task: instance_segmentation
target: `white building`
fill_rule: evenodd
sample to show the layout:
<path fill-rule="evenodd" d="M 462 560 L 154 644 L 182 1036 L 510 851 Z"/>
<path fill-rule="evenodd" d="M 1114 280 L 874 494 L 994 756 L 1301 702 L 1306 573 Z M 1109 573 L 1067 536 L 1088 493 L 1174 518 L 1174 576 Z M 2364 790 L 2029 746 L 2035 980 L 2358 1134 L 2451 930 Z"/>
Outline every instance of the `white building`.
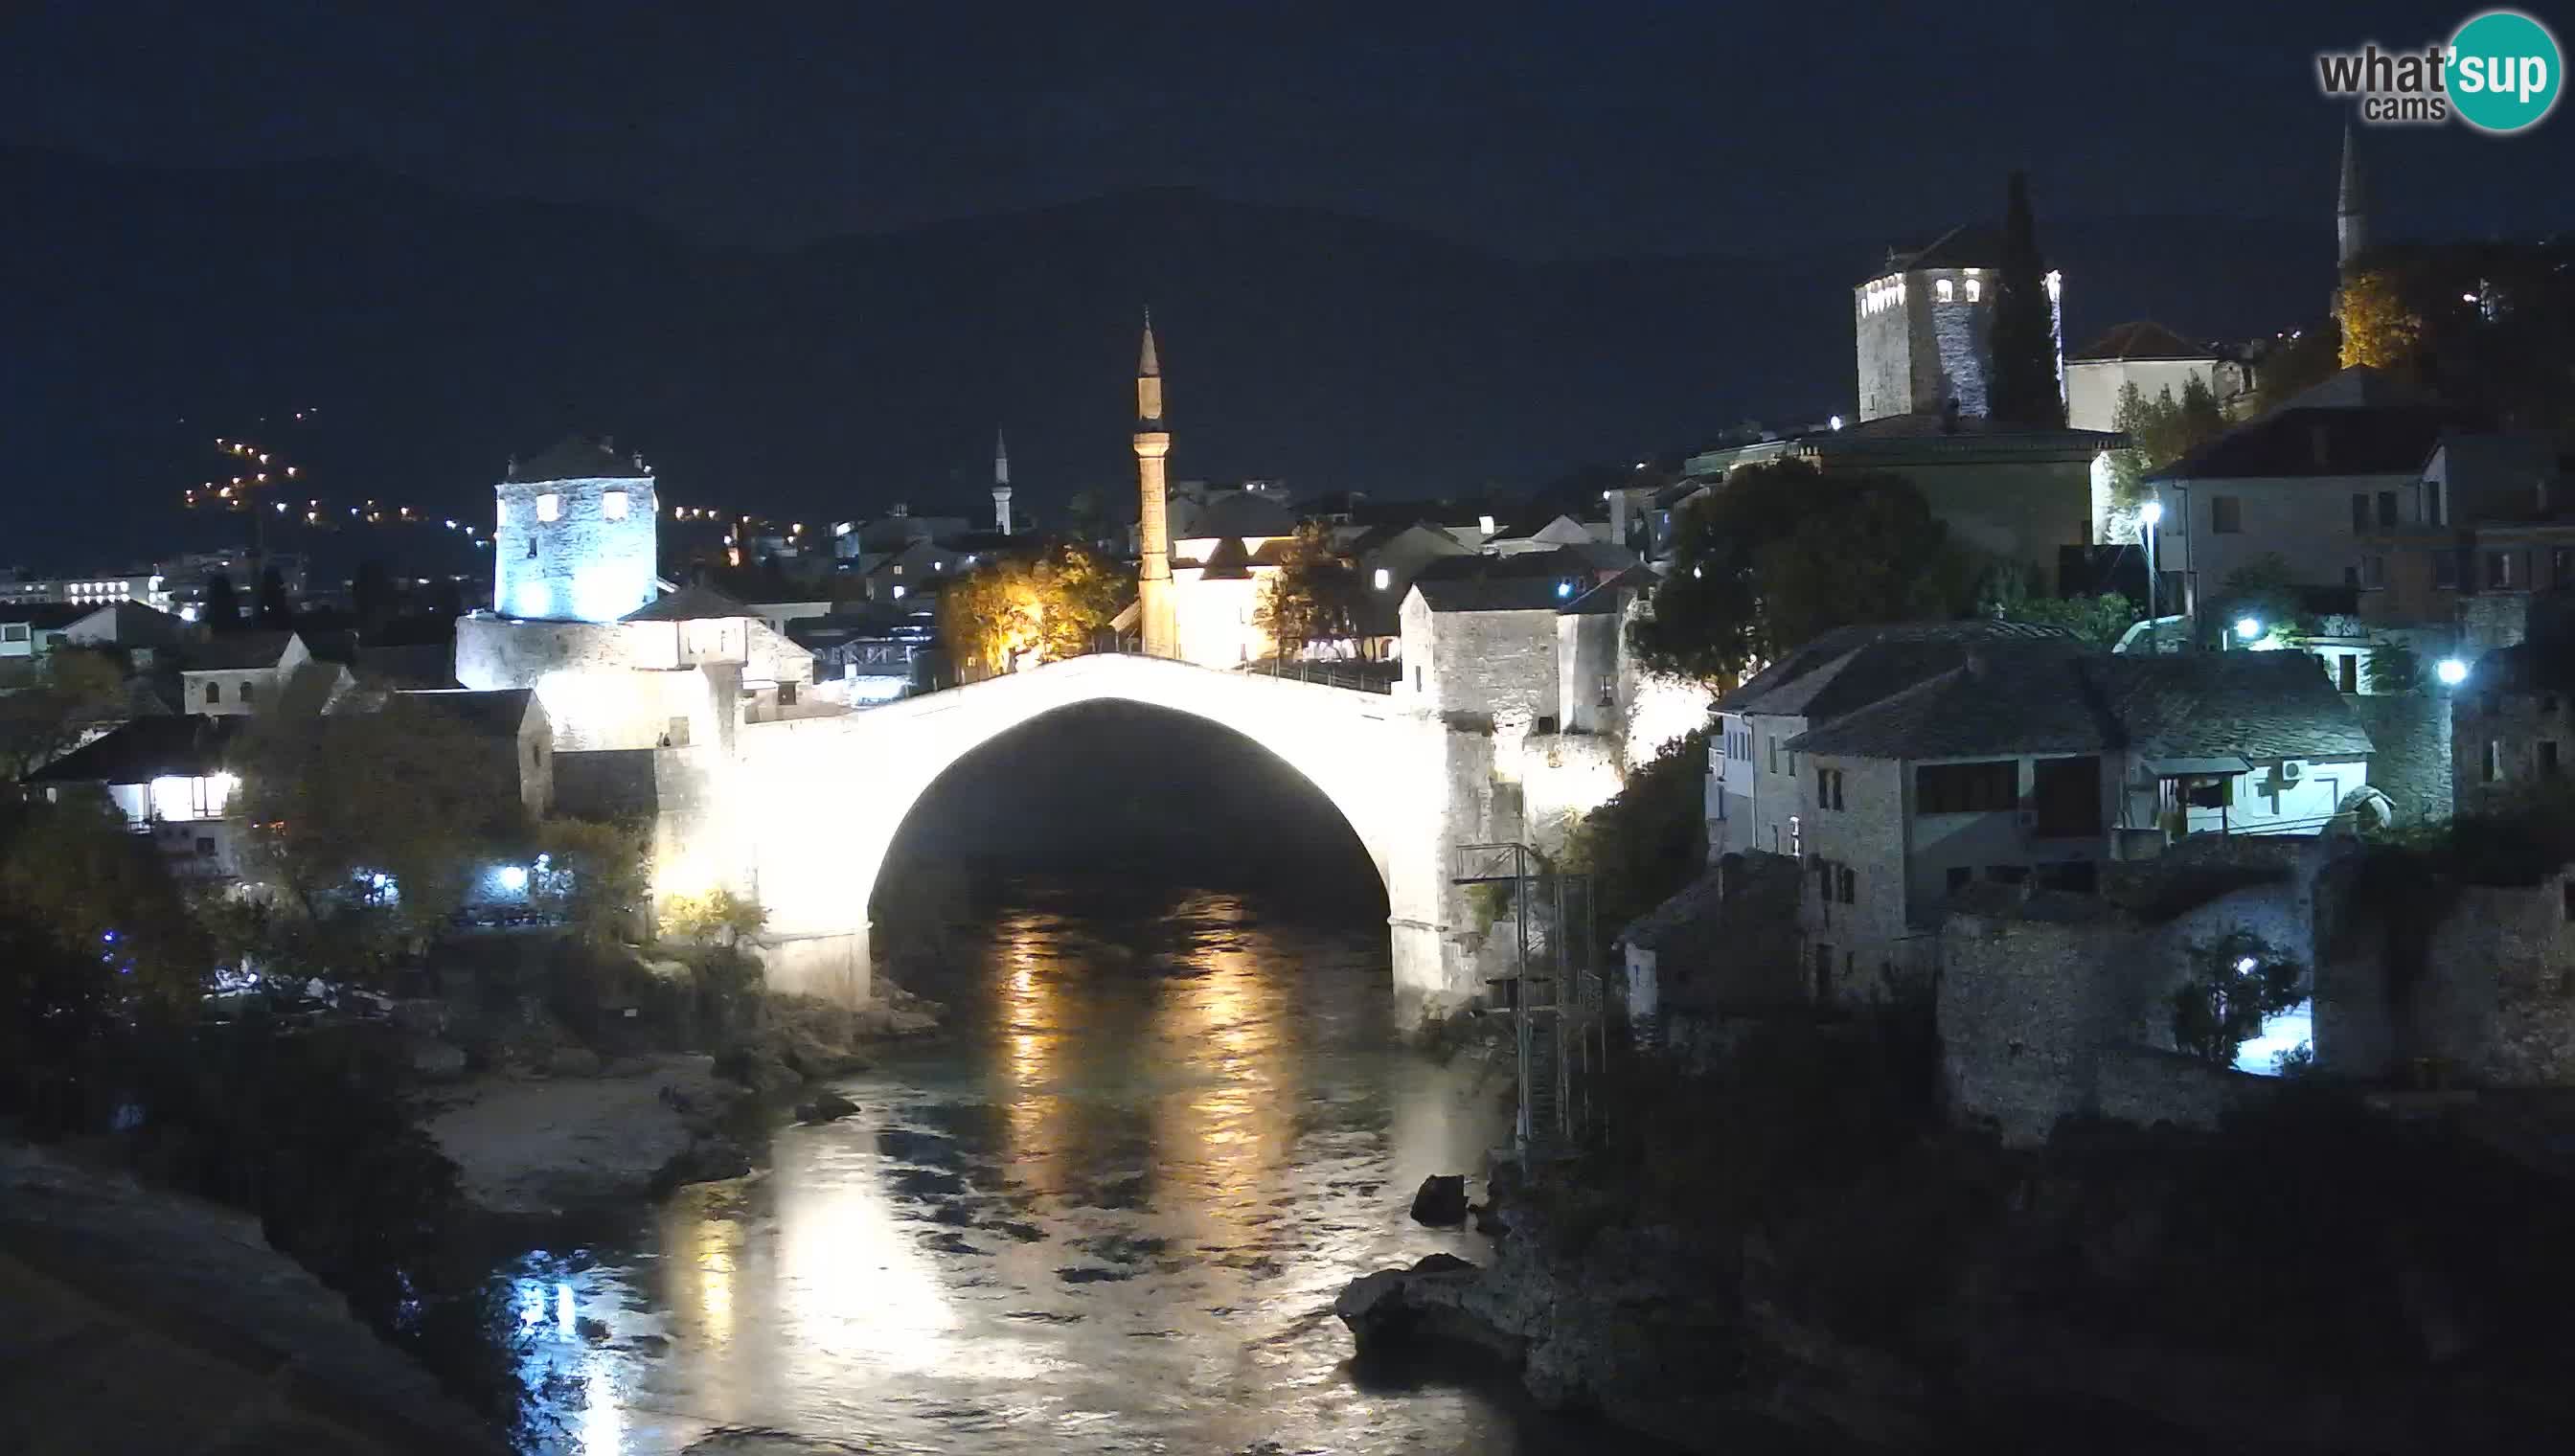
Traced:
<path fill-rule="evenodd" d="M 2245 372 L 2221 359 L 2212 347 L 2185 339 L 2160 324 L 2137 320 L 2113 328 L 2073 355 L 2065 365 L 2066 418 L 2069 428 L 2107 432 L 2119 428 L 2115 422 L 2122 391 L 2133 385 L 2144 402 L 2151 404 L 2166 392 L 2177 403 L 2195 380 L 2222 406 L 2243 394 Z"/>
<path fill-rule="evenodd" d="M 227 762 L 238 720 L 184 714 L 135 719 L 41 768 L 32 778 L 52 800 L 87 792 L 103 793 L 136 833 L 148 835 L 175 873 L 191 878 L 232 878 L 242 873 L 241 824 L 230 802 L 239 781 Z"/>

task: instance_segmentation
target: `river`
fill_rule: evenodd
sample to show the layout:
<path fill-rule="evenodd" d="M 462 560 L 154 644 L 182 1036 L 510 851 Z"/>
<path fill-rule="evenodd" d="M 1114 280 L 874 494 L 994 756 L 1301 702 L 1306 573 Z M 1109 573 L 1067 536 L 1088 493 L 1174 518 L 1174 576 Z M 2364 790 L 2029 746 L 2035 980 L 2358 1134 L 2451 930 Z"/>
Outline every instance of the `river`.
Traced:
<path fill-rule="evenodd" d="M 835 1124 L 777 1130 L 765 1177 L 686 1190 L 629 1231 L 580 1250 L 536 1251 L 508 1267 L 506 1329 L 530 1392 L 530 1449 L 585 1453 L 1240 1451 L 1558 1453 L 1598 1443 L 1599 1430 L 1530 1410 L 1508 1383 L 1465 1368 L 1355 1374 L 1330 1300 L 1351 1276 L 1438 1250 L 1479 1258 L 1481 1239 L 1412 1224 L 1408 1197 L 1428 1173 L 1481 1170 L 1486 1150 L 1506 1135 L 1505 1083 L 1476 1055 L 1440 1061 L 1398 1043 L 1381 919 L 1213 891 L 1126 887 L 1106 876 L 1087 883 L 1021 881 L 949 955 L 939 982 L 913 987 L 950 1003 L 947 1031 L 837 1085 L 864 1110 Z"/>

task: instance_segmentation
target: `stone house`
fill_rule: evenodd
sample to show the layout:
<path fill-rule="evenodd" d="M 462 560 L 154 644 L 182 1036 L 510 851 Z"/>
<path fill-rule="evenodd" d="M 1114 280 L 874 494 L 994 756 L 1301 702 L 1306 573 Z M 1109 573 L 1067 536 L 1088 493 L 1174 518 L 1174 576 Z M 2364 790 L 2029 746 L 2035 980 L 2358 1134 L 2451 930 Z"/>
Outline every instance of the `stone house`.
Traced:
<path fill-rule="evenodd" d="M 2392 513 L 2373 505 L 2371 530 L 2361 534 L 2347 579 L 2360 588 L 2359 613 L 2373 627 L 2465 628 L 2464 641 L 2476 648 L 2510 645 L 2514 635 L 2475 632 L 2475 620 L 2514 616 L 2503 601 L 2575 588 L 2575 468 L 2553 436 L 2543 432 L 2453 434 L 2436 441 L 2414 481 L 2397 489 Z"/>
<path fill-rule="evenodd" d="M 2324 830 L 2367 783 L 2371 738 L 2309 655 L 2285 652 L 2139 657 L 2003 650 L 1972 652 L 1961 665 L 1789 737 L 1783 748 L 1804 769 L 1797 781 L 1806 887 L 1798 908 L 1815 998 L 1900 999 L 1925 992 L 1936 958 L 1933 933 L 1952 903 L 1979 882 L 2094 893 L 2104 861 L 2152 857 L 2191 835 L 2312 834 Z"/>
<path fill-rule="evenodd" d="M 2229 575 L 2275 554 L 2287 565 L 2293 582 L 2308 587 L 2363 587 L 2362 543 L 2381 532 L 2425 523 L 2424 464 L 2445 434 L 2475 429 L 2483 422 L 2471 412 L 2426 401 L 2364 367 L 2354 367 L 2204 445 L 2146 481 L 2165 511 L 2157 538 L 2158 570 L 2178 579 L 2191 610 L 2221 591 Z M 2445 508 L 2433 500 L 2431 521 Z"/>
<path fill-rule="evenodd" d="M 398 692 L 385 707 L 390 712 L 426 711 L 445 714 L 484 743 L 496 760 L 506 757 L 505 777 L 518 786 L 520 800 L 532 818 L 545 816 L 553 807 L 554 754 L 552 725 L 538 696 L 530 689 L 475 690 L 454 689 Z"/>
<path fill-rule="evenodd" d="M 2484 654 L 2475 662 L 2463 684 L 2451 694 L 2453 781 L 2457 812 L 2503 809 L 2526 802 L 2535 788 L 2563 788 L 2575 754 L 2575 660 L 2553 635 Z"/>
<path fill-rule="evenodd" d="M 277 702 L 287 683 L 299 670 L 315 661 L 302 637 L 290 630 L 244 632 L 215 636 L 185 652 L 182 713 L 223 716 L 251 714 Z"/>

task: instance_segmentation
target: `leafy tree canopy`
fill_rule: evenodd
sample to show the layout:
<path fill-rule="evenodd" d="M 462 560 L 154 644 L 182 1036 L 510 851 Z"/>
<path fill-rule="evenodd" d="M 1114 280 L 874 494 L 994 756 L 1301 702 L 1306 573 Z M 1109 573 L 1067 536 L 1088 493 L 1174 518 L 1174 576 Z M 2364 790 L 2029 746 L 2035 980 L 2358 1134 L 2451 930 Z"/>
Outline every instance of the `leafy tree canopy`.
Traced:
<path fill-rule="evenodd" d="M 72 749 L 121 713 L 124 702 L 124 668 L 114 654 L 92 649 L 61 647 L 36 664 L 11 665 L 23 669 L 23 680 L 0 684 L 0 781 L 11 786 L 47 762 Z"/>
<path fill-rule="evenodd" d="M 942 637 L 960 671 L 969 678 L 996 676 L 1022 666 L 1063 660 L 1089 653 L 1134 590 L 1125 572 L 1085 544 L 1058 541 L 1029 558 L 1009 557 L 991 561 L 952 583 L 943 591 L 938 608 Z"/>
<path fill-rule="evenodd" d="M 1851 624 L 1954 616 L 1967 602 L 1964 565 L 1918 491 L 1902 477 L 1863 473 L 1824 473 L 1801 461 L 1781 461 L 1740 469 L 1685 509 L 1675 531 L 1672 570 L 1655 592 L 1651 616 L 1633 626 L 1633 646 L 1650 669 L 1717 683 L 1737 681 L 1761 663 L 1774 660 L 1826 630 Z"/>
<path fill-rule="evenodd" d="M 1257 626 L 1270 637 L 1280 657 L 1294 657 L 1311 643 L 1344 641 L 1355 635 L 1364 593 L 1356 568 L 1332 547 L 1326 526 L 1310 521 L 1299 525 L 1286 546 L 1280 569 L 1264 591 L 1257 612 Z"/>

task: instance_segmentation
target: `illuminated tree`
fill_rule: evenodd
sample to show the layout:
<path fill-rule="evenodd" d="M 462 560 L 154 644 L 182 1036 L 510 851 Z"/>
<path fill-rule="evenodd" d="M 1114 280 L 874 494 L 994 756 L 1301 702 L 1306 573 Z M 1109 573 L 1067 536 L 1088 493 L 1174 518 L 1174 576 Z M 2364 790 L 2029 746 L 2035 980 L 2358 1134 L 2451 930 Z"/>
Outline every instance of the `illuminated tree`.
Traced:
<path fill-rule="evenodd" d="M 942 637 L 962 674 L 970 678 L 989 677 L 1048 662 L 1061 661 L 1091 652 L 1100 633 L 1112 623 L 1130 589 L 1124 574 L 1089 548 L 1077 543 L 1056 543 L 1032 559 L 1008 558 L 992 561 L 952 583 L 943 591 L 938 608 Z"/>
<path fill-rule="evenodd" d="M 637 912 L 651 897 L 647 834 L 631 825 L 564 817 L 543 820 L 536 832 L 536 871 L 530 879 L 531 900 L 541 909 L 565 922 L 577 939 L 600 947 L 624 942 L 637 925 Z"/>
<path fill-rule="evenodd" d="M 702 945 L 734 945 L 745 939 L 757 936 L 767 923 L 768 911 L 757 902 L 719 887 L 699 893 L 670 895 L 665 901 L 660 918 L 660 935 Z"/>
<path fill-rule="evenodd" d="M 2396 275 L 2385 269 L 2359 270 L 2347 275 L 2336 297 L 2336 317 L 2340 332 L 2340 360 L 2342 367 L 2363 366 L 2389 371 L 2413 364 L 2423 336 L 2423 320 L 2406 303 Z"/>
<path fill-rule="evenodd" d="M 1281 659 L 1297 656 L 1311 643 L 1345 641 L 1355 636 L 1358 610 L 1363 597 L 1356 569 L 1332 548 L 1326 528 L 1317 522 L 1299 525 L 1286 546 L 1280 569 L 1267 585 L 1257 609 L 1257 626 L 1271 638 Z"/>
<path fill-rule="evenodd" d="M 2213 940 L 2191 946 L 2195 976 L 2172 992 L 2171 1027 L 2177 1049 L 2218 1066 L 2232 1065 L 2243 1043 L 2258 1035 L 2265 1018 L 2293 1008 L 2302 998 L 2303 967 L 2250 930 L 2238 927 Z"/>
<path fill-rule="evenodd" d="M 2130 447 L 2111 454 L 2111 494 L 2114 507 L 2131 512 L 2143 501 L 2145 476 L 2168 466 L 2226 431 L 2226 420 L 2206 382 L 2195 375 L 2186 381 L 2181 399 L 2176 402 L 2168 386 L 2149 402 L 2133 382 L 2121 386 L 2112 427 L 2129 438 Z"/>

